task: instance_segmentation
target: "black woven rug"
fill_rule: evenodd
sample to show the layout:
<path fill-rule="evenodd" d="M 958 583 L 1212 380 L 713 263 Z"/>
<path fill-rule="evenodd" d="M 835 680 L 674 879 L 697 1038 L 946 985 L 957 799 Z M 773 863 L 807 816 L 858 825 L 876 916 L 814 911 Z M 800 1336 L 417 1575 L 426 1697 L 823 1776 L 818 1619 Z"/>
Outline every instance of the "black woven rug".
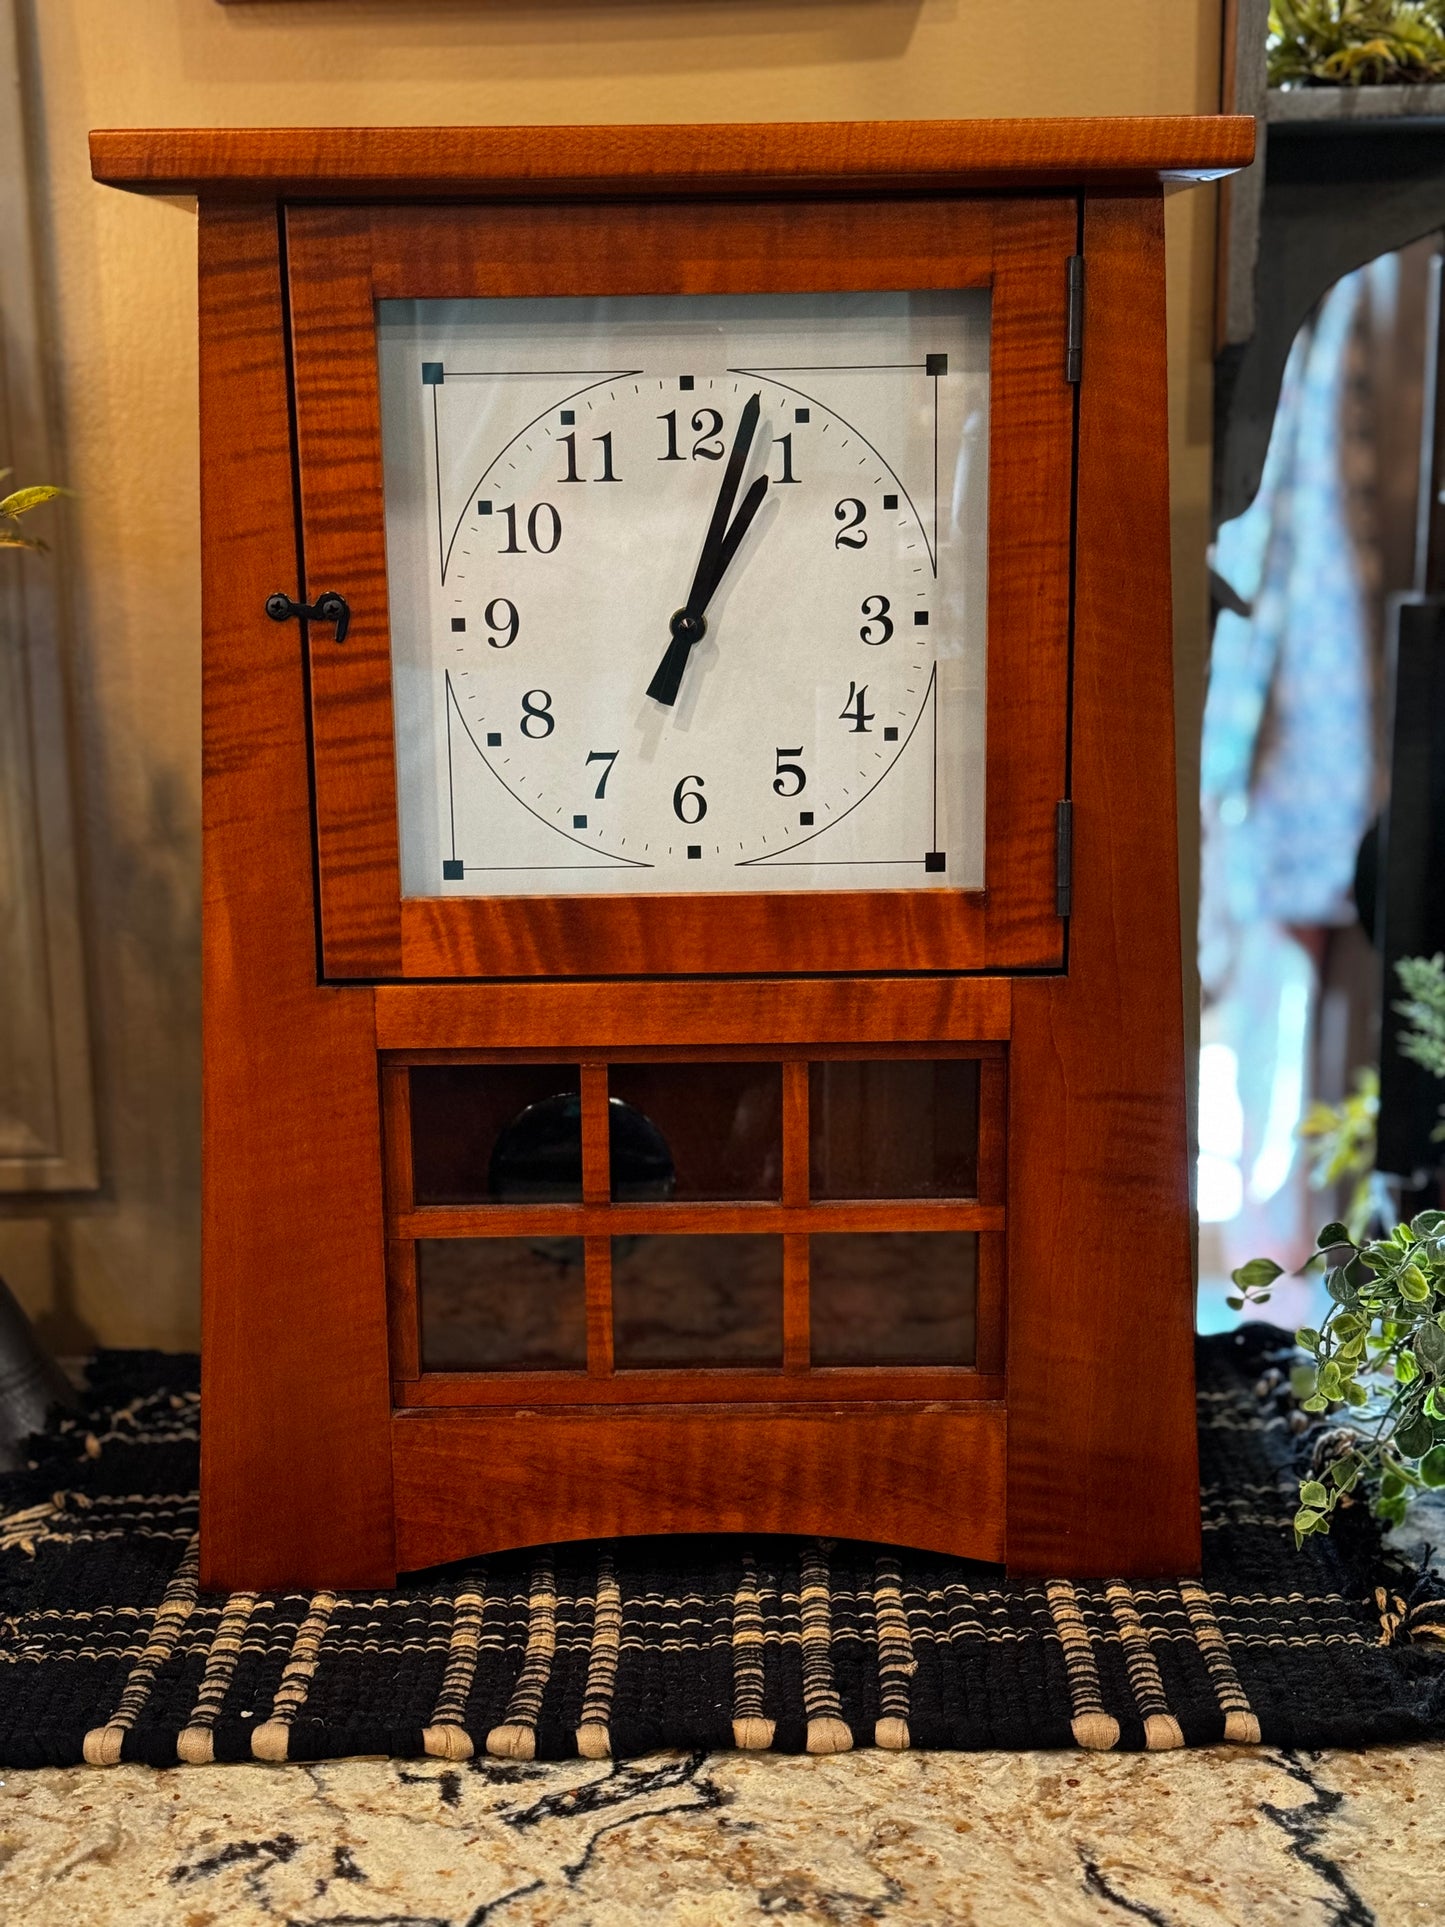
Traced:
<path fill-rule="evenodd" d="M 1199 1342 L 1200 1432 L 1204 1490 L 1204 1575 L 1199 1583 L 1006 1583 L 991 1569 L 878 1546 L 805 1540 L 671 1539 L 546 1548 L 417 1577 L 391 1593 L 200 1595 L 196 1582 L 197 1365 L 193 1358 L 110 1352 L 93 1361 L 86 1411 L 34 1442 L 31 1470 L 0 1480 L 0 1765 L 328 1758 L 356 1754 L 529 1757 L 633 1756 L 665 1747 L 744 1747 L 828 1753 L 859 1745 L 938 1748 L 1168 1747 L 1233 1741 L 1309 1748 L 1445 1736 L 1445 1588 L 1394 1563 L 1362 1506 L 1296 1554 L 1290 1533 L 1293 1472 L 1310 1439 L 1288 1396 L 1284 1334 L 1260 1326 Z"/>

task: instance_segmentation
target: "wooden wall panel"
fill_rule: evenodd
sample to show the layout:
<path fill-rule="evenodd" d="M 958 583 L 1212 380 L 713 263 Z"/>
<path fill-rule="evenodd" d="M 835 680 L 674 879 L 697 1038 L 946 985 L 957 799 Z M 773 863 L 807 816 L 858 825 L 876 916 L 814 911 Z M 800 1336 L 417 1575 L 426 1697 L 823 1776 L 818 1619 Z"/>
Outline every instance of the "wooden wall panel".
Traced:
<path fill-rule="evenodd" d="M 690 1409 L 674 1407 L 600 1420 L 592 1414 L 406 1413 L 394 1420 L 399 1562 L 406 1570 L 517 1545 L 642 1533 L 779 1532 L 884 1540 L 996 1562 L 1003 1551 L 1004 1413 L 998 1406 L 971 1410 L 875 1408 L 866 1412 Z"/>
<path fill-rule="evenodd" d="M 1008 1038 L 1014 985 L 1009 978 L 954 977 L 864 980 L 656 982 L 643 986 L 595 983 L 381 986 L 375 992 L 377 1043 L 384 1050 L 516 1048 L 523 1040 L 531 1048 L 613 1052 L 666 1039 L 670 1045 L 798 1046 L 903 1043 L 942 1039 L 983 1041 Z"/>
<path fill-rule="evenodd" d="M 372 991 L 318 988 L 301 635 L 296 623 L 274 624 L 262 612 L 266 594 L 294 576 L 293 484 L 275 207 L 202 208 L 200 264 L 204 639 L 203 997 L 205 1001 L 201 1580 L 208 1588 L 383 1585 L 394 1573 L 380 1137 Z"/>
<path fill-rule="evenodd" d="M 1090 197 L 1085 211 L 1086 315 L 1080 408 L 1073 733 L 1074 893 L 1067 976 L 1020 980 L 1014 988 L 1009 1161 L 1009 1568 L 1076 1574 L 1195 1572 L 1200 1559 L 1174 755 L 1162 196 Z"/>

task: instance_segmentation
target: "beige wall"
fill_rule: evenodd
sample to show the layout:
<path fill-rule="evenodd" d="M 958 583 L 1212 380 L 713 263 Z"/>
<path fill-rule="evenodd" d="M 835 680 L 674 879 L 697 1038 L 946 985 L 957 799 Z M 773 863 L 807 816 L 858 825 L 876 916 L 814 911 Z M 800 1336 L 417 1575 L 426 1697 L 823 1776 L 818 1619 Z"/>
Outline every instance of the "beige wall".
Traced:
<path fill-rule="evenodd" d="M 873 118 L 1213 111 L 1218 101 L 1219 0 L 798 0 L 655 0 L 635 6 L 543 0 L 291 0 L 225 7 L 212 0 L 25 0 L 30 131 L 55 315 L 55 380 L 75 539 L 73 695 L 106 1188 L 94 1199 L 7 1206 L 0 1220 L 0 1264 L 55 1343 L 194 1344 L 197 1330 L 199 747 L 194 221 L 190 208 L 101 190 L 89 182 L 85 135 L 94 126 Z M 1181 747 L 1197 733 L 1209 424 L 1213 189 L 1172 197 L 1169 205 Z"/>

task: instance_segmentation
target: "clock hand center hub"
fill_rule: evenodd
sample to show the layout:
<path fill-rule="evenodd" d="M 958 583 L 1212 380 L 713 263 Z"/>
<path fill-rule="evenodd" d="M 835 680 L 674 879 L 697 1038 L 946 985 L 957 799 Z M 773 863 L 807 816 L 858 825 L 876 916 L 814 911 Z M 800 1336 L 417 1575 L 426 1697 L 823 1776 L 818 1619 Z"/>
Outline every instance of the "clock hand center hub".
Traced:
<path fill-rule="evenodd" d="M 706 618 L 702 613 L 692 614 L 683 608 L 674 613 L 670 620 L 670 632 L 673 638 L 690 646 L 701 640 L 707 632 Z"/>

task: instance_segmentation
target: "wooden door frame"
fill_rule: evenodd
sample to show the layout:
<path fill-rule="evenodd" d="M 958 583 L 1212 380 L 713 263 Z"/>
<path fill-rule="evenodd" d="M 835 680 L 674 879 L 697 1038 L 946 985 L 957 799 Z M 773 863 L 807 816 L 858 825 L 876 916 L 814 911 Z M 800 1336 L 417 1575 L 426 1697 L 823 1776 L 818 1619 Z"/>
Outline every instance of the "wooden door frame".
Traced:
<path fill-rule="evenodd" d="M 309 634 L 322 945 L 330 979 L 519 978 L 1048 968 L 1062 963 L 1063 925 L 1056 908 L 1055 818 L 1065 783 L 1074 404 L 1066 367 L 1067 261 L 1077 242 L 1077 199 L 991 198 L 550 204 L 542 207 L 308 206 L 288 210 L 286 228 L 306 600 L 340 589 L 352 611 L 344 648 L 319 625 Z M 988 289 L 991 301 L 985 889 L 822 891 L 776 893 L 402 898 L 400 883 L 376 319 L 380 300 L 501 296 Z"/>

